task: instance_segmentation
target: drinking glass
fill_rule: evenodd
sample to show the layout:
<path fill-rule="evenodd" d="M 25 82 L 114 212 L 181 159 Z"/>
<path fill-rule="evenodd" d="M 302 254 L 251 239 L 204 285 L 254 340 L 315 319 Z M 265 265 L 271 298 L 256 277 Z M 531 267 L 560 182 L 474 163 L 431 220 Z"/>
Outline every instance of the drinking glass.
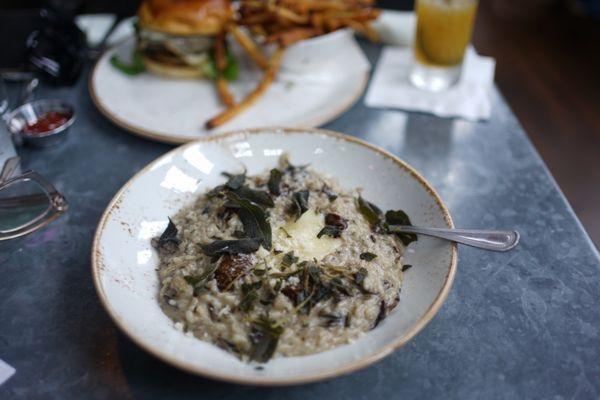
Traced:
<path fill-rule="evenodd" d="M 478 1 L 474 0 L 416 0 L 417 26 L 414 47 L 414 60 L 410 76 L 410 80 L 416 87 L 431 91 L 441 91 L 449 88 L 459 80 L 461 72 L 464 54 L 471 37 Z"/>

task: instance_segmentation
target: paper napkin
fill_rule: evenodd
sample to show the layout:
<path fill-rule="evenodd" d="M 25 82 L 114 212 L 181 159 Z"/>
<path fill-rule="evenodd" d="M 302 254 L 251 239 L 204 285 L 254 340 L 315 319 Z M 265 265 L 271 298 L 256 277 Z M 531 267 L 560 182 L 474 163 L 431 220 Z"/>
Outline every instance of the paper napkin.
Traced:
<path fill-rule="evenodd" d="M 15 373 L 15 369 L 0 359 L 0 385 L 1 385 L 5 382 Z"/>
<path fill-rule="evenodd" d="M 116 20 L 116 16 L 113 14 L 83 14 L 75 17 L 75 22 L 80 29 L 86 34 L 88 45 L 92 47 L 99 44 Z"/>
<path fill-rule="evenodd" d="M 491 111 L 491 103 L 490 98 L 493 82 L 495 63 L 495 59 L 480 56 L 471 48 L 467 49 L 464 61 L 461 79 L 455 86 L 443 92 L 431 93 L 417 88 L 412 85 L 408 78 L 413 58 L 411 48 L 405 47 L 392 47 L 388 46 L 383 49 L 365 99 L 365 103 L 368 107 L 391 108 L 431 113 L 443 117 L 458 117 L 470 120 L 479 120 L 489 118 Z"/>

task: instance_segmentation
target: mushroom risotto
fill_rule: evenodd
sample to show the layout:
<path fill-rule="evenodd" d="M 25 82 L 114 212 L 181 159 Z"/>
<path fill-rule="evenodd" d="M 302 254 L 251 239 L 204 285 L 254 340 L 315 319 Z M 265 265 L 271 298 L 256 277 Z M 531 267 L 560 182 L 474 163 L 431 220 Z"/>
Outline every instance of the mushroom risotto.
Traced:
<path fill-rule="evenodd" d="M 160 256 L 158 271 L 160 282 L 159 300 L 165 313 L 175 321 L 176 327 L 234 353 L 243 359 L 265 362 L 273 356 L 298 356 L 320 352 L 352 341 L 377 326 L 398 303 L 403 272 L 410 266 L 401 264 L 404 246 L 417 239 L 413 234 L 393 233 L 393 225 L 411 224 L 408 216 L 401 210 L 382 211 L 373 204 L 363 199 L 359 191 L 346 191 L 338 183 L 306 166 L 293 166 L 284 155 L 278 167 L 257 176 L 224 173 L 228 181 L 199 197 L 193 205 L 182 210 L 173 217 L 164 233 L 152 241 Z"/>

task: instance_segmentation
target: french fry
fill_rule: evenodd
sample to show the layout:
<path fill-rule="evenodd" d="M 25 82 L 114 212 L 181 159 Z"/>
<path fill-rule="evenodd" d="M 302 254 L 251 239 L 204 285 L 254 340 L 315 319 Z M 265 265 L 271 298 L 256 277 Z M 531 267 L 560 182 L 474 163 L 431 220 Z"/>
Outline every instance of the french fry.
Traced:
<path fill-rule="evenodd" d="M 250 25 L 249 28 L 250 32 L 255 35 L 261 37 L 266 37 L 267 35 L 267 33 L 265 29 L 262 25 Z"/>
<path fill-rule="evenodd" d="M 279 32 L 275 34 L 268 36 L 265 41 L 267 43 L 273 43 L 277 42 L 281 46 L 285 47 L 304 39 L 310 38 L 318 35 L 324 32 L 316 28 L 307 28 L 293 28 L 286 31 Z"/>
<path fill-rule="evenodd" d="M 216 84 L 219 96 L 221 100 L 227 107 L 231 107 L 235 105 L 235 100 L 229 89 L 227 80 L 220 76 L 216 80 Z"/>
<path fill-rule="evenodd" d="M 242 17 L 239 22 L 240 24 L 247 25 L 252 25 L 263 24 L 268 22 L 273 19 L 272 15 L 269 15 L 271 14 L 264 12 L 260 12 L 262 13 L 254 14 L 250 14 L 246 16 L 242 16 Z"/>
<path fill-rule="evenodd" d="M 228 67 L 228 63 L 225 32 L 221 32 L 216 36 L 214 51 L 215 63 L 218 73 L 216 80 L 217 91 L 222 101 L 226 106 L 230 107 L 235 104 L 234 98 L 229 89 L 227 81 L 223 76 L 223 71 Z"/>
<path fill-rule="evenodd" d="M 335 10 L 346 10 L 349 6 L 346 2 L 314 0 L 308 0 L 300 2 L 296 0 L 291 1 L 283 1 L 282 4 L 286 6 L 291 6 L 295 4 L 301 10 L 305 11 L 312 10 L 310 11 Z"/>
<path fill-rule="evenodd" d="M 380 10 L 373 7 L 374 0 L 243 0 L 239 1 L 238 16 L 234 23 L 227 25 L 226 29 L 256 64 L 265 71 L 260 83 L 243 100 L 236 104 L 221 73 L 227 66 L 226 43 L 221 39 L 215 49 L 215 60 L 219 74 L 216 84 L 220 96 L 227 109 L 205 123 L 206 129 L 212 129 L 234 118 L 255 103 L 264 93 L 272 83 L 279 69 L 285 48 L 299 41 L 347 27 L 351 28 L 374 41 L 378 41 L 378 33 L 368 24 L 380 15 Z M 268 61 L 253 39 L 239 27 L 244 25 L 253 36 L 263 39 L 265 44 L 278 43 L 278 48 Z"/>
<path fill-rule="evenodd" d="M 243 31 L 233 24 L 227 25 L 227 31 L 232 34 L 235 39 L 246 52 L 256 63 L 260 68 L 264 69 L 268 68 L 269 64 L 268 61 L 264 55 L 249 36 L 246 35 Z"/>
<path fill-rule="evenodd" d="M 221 32 L 216 37 L 214 50 L 215 62 L 217 69 L 220 73 L 224 71 L 227 67 L 228 62 L 226 52 L 226 48 L 225 33 Z"/>
<path fill-rule="evenodd" d="M 275 7 L 275 12 L 279 17 L 292 23 L 299 24 L 305 24 L 309 22 L 309 15 L 301 15 L 283 7 Z"/>
<path fill-rule="evenodd" d="M 259 99 L 273 82 L 279 69 L 284 52 L 284 47 L 279 47 L 272 56 L 269 62 L 269 66 L 262 79 L 254 90 L 245 98 L 234 106 L 230 107 L 215 117 L 207 121 L 205 125 L 207 129 L 213 129 L 236 117 Z"/>
<path fill-rule="evenodd" d="M 366 21 L 372 20 L 376 18 L 380 15 L 380 11 L 377 9 L 360 9 L 358 10 L 350 10 L 340 11 L 336 10 L 328 11 L 324 11 L 323 14 L 324 18 L 329 19 L 341 19 L 345 20 Z"/>
<path fill-rule="evenodd" d="M 323 29 L 324 23 L 324 19 L 322 14 L 320 13 L 313 13 L 310 18 L 310 23 L 315 27 L 319 29 Z"/>
<path fill-rule="evenodd" d="M 331 18 L 329 19 L 324 19 L 324 24 L 328 31 L 334 31 L 344 27 L 344 25 L 343 20 L 339 19 Z"/>
<path fill-rule="evenodd" d="M 337 30 L 349 26 L 372 40 L 377 40 L 378 35 L 367 23 L 380 16 L 380 10 L 373 7 L 375 0 L 241 0 L 239 9 L 241 17 L 238 21 L 239 24 L 248 26 L 252 34 L 265 38 L 266 43 L 277 43 L 286 46 L 301 40 Z"/>

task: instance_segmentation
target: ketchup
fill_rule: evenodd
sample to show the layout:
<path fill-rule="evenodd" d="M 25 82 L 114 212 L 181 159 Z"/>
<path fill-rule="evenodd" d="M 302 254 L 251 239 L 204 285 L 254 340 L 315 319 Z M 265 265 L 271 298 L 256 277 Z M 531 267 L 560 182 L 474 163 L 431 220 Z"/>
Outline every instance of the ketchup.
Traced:
<path fill-rule="evenodd" d="M 59 127 L 66 123 L 70 119 L 68 114 L 56 111 L 50 111 L 40 116 L 37 121 L 33 123 L 27 124 L 23 130 L 26 133 L 32 135 L 38 135 L 50 131 Z"/>

